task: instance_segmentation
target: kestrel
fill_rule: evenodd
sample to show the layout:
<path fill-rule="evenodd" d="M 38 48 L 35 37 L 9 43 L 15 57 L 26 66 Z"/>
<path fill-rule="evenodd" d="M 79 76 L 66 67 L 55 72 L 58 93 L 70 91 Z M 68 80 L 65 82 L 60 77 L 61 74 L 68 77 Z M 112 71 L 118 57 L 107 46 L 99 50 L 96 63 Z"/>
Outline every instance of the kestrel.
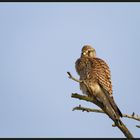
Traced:
<path fill-rule="evenodd" d="M 81 78 L 79 79 L 84 81 L 84 83 L 80 83 L 80 89 L 82 90 L 83 94 L 85 94 L 89 96 L 94 98 L 104 106 L 104 110 L 108 115 L 111 118 L 115 121 L 120 119 L 121 116 L 122 118 L 122 114 L 120 110 L 117 106 L 112 95 L 112 87 L 110 71 L 109 67 L 105 61 L 101 59 L 96 57 L 96 52 L 94 48 L 89 45 L 85 45 L 82 49 L 81 56 L 75 63 L 75 67 L 77 72 L 80 77 Z"/>

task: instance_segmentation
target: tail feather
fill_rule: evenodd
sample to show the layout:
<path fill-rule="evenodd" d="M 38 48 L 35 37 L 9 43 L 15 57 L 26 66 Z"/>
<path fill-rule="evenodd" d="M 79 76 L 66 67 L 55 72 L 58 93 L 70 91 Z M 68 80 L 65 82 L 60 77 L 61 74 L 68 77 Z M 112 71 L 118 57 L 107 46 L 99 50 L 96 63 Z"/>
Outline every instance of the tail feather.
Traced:
<path fill-rule="evenodd" d="M 117 107 L 118 112 L 120 116 L 120 117 L 124 117 L 123 116 L 119 108 Z"/>
<path fill-rule="evenodd" d="M 115 112 L 121 117 L 123 117 L 123 116 L 120 110 L 116 104 L 113 98 L 114 97 L 110 97 L 113 99 L 111 100 L 110 101 L 111 105 Z"/>
<path fill-rule="evenodd" d="M 110 96 L 106 90 L 102 87 L 103 91 L 105 94 L 105 95 L 108 99 L 112 107 L 116 113 L 117 116 L 119 117 L 123 117 L 123 116 L 120 110 L 116 104 L 113 98 L 113 96 Z"/>

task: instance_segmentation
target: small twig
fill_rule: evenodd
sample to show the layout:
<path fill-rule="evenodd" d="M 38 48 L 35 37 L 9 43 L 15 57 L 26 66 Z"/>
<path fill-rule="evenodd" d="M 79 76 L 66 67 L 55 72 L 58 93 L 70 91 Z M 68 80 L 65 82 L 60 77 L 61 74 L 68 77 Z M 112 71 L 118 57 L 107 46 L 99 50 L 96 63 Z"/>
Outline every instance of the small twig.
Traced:
<path fill-rule="evenodd" d="M 74 80 L 75 81 L 80 83 L 84 81 L 80 80 L 79 80 L 73 77 L 70 72 L 67 72 L 68 75 L 70 79 Z"/>
<path fill-rule="evenodd" d="M 106 113 L 102 110 L 100 109 L 94 109 L 83 107 L 80 105 L 75 107 L 74 106 L 73 110 L 78 110 L 90 112 L 102 113 Z M 135 120 L 140 121 L 140 118 L 136 116 L 124 114 L 123 115 L 122 113 L 123 117 L 130 118 Z"/>
<path fill-rule="evenodd" d="M 116 125 L 114 124 L 112 124 L 112 127 L 116 127 Z"/>
<path fill-rule="evenodd" d="M 130 118 L 135 120 L 140 121 L 140 117 L 137 115 L 138 116 L 134 115 L 136 116 L 131 115 L 123 114 L 123 117 Z"/>
<path fill-rule="evenodd" d="M 73 108 L 73 112 L 75 110 L 82 110 L 84 113 L 84 111 L 89 112 L 95 112 L 100 113 L 104 113 L 104 111 L 97 109 L 92 109 L 84 107 L 83 108 L 80 104 L 79 106 Z"/>
<path fill-rule="evenodd" d="M 133 116 L 136 114 L 133 112 L 132 115 Z"/>
<path fill-rule="evenodd" d="M 140 128 L 140 126 L 138 125 L 135 126 L 138 128 Z"/>

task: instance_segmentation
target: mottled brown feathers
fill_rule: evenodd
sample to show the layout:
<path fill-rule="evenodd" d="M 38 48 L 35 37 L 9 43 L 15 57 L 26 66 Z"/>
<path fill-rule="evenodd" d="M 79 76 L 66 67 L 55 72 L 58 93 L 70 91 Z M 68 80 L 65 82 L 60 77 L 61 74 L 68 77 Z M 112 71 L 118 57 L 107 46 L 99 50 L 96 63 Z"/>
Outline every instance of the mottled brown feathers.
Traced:
<path fill-rule="evenodd" d="M 110 108 L 110 110 L 108 110 L 108 113 L 112 114 L 116 113 L 117 117 L 122 116 L 122 115 L 113 98 L 112 94 L 112 90 L 111 75 L 109 67 L 105 61 L 101 59 L 96 57 L 95 53 L 95 49 L 88 45 L 86 45 L 82 48 L 81 57 L 75 62 L 75 66 L 76 70 L 80 77 L 80 80 L 83 80 L 87 82 L 88 88 L 86 89 L 85 85 L 81 84 L 80 83 L 80 87 L 83 92 L 84 93 L 88 95 L 98 96 L 97 98 L 104 103 L 108 105 L 108 108 Z M 112 112 L 111 110 L 113 109 L 114 111 Z M 87 90 L 90 89 L 90 91 Z"/>

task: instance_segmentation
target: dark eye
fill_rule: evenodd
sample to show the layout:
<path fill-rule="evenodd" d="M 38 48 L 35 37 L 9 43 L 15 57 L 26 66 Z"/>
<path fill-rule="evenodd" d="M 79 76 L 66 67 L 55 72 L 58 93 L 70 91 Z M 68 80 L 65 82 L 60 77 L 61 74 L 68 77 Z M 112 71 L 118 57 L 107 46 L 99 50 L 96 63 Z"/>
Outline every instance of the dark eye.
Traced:
<path fill-rule="evenodd" d="M 88 53 L 89 56 L 92 56 L 93 52 L 93 50 L 89 50 Z"/>
<path fill-rule="evenodd" d="M 92 50 L 89 50 L 88 53 L 89 54 L 93 52 Z"/>

